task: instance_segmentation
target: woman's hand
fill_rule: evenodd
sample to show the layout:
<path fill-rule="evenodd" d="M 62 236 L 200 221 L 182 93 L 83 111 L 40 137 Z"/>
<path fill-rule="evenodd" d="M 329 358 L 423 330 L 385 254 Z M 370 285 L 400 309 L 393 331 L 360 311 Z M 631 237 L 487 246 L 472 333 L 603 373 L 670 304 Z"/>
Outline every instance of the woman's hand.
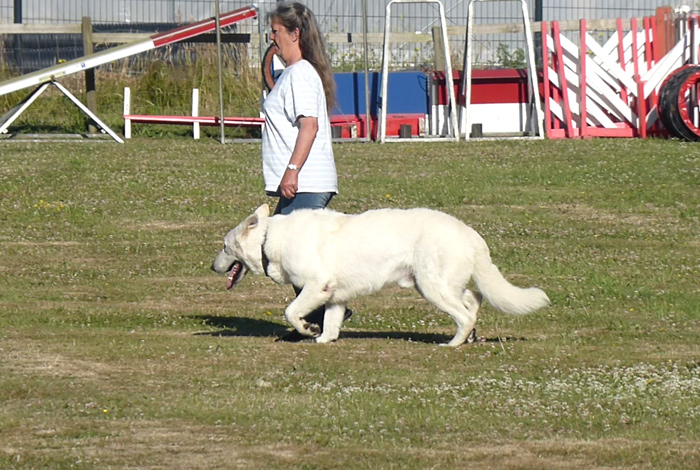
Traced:
<path fill-rule="evenodd" d="M 293 199 L 298 191 L 298 170 L 293 170 L 287 169 L 284 174 L 280 183 L 280 187 L 281 195 L 288 199 Z"/>

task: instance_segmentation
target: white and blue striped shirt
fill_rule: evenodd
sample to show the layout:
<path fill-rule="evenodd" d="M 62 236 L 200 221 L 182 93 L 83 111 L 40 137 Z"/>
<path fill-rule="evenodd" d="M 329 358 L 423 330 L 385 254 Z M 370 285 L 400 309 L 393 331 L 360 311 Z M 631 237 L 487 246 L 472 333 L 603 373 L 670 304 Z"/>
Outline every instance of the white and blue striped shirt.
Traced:
<path fill-rule="evenodd" d="M 320 77 L 312 65 L 307 60 L 301 60 L 284 69 L 265 101 L 262 108 L 265 120 L 262 130 L 262 158 L 265 189 L 267 193 L 277 193 L 282 178 L 294 149 L 299 131 L 298 118 L 303 117 L 316 117 L 318 121 L 318 132 L 307 159 L 298 175 L 298 192 L 316 193 L 327 192 L 338 193 L 337 174 L 332 150 L 330 121 L 327 110 L 325 94 Z"/>

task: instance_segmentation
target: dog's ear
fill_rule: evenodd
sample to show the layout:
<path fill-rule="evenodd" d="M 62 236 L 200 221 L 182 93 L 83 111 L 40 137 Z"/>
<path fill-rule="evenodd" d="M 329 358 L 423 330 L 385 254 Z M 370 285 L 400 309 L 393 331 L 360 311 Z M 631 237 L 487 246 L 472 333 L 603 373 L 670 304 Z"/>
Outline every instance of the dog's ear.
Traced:
<path fill-rule="evenodd" d="M 259 218 L 258 214 L 254 213 L 244 220 L 243 224 L 243 228 L 242 235 L 246 235 L 252 230 L 258 226 L 259 222 Z"/>
<path fill-rule="evenodd" d="M 270 213 L 270 209 L 268 204 L 263 204 L 256 209 L 255 212 L 259 217 L 268 217 Z"/>

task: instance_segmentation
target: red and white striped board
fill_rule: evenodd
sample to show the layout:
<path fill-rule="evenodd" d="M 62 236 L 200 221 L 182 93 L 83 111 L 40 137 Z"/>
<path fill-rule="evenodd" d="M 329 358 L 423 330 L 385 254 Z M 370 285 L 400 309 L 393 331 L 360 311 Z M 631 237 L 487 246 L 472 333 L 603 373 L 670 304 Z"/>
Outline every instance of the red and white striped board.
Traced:
<path fill-rule="evenodd" d="M 635 19 L 630 20 L 630 30 L 624 33 L 622 21 L 618 19 L 616 33 L 603 45 L 599 44 L 587 30 L 586 20 L 581 20 L 579 29 L 580 45 L 576 45 L 561 33 L 558 22 L 542 22 L 543 60 L 543 88 L 545 115 L 545 130 L 549 138 L 624 137 L 645 137 L 650 134 L 659 134 L 663 132 L 658 115 L 658 92 L 665 78 L 678 67 L 696 61 L 698 49 L 698 26 L 695 18 L 691 18 L 688 30 L 675 45 L 662 58 L 656 38 L 660 36 L 657 30 L 655 18 L 647 17 L 640 22 Z"/>

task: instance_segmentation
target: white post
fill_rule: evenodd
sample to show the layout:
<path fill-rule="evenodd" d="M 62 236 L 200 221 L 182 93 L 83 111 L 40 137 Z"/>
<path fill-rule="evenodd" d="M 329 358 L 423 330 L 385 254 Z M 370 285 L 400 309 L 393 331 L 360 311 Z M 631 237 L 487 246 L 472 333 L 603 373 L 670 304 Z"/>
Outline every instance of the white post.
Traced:
<path fill-rule="evenodd" d="M 460 135 L 458 124 L 458 119 L 457 112 L 458 106 L 454 90 L 454 85 L 452 68 L 447 31 L 446 17 L 444 7 L 442 3 L 438 2 L 441 21 L 442 38 L 445 54 L 445 67 L 446 85 L 448 88 L 448 95 L 450 110 L 450 117 L 453 136 L 456 141 L 459 141 Z"/>
<path fill-rule="evenodd" d="M 472 0 L 468 5 L 466 33 L 466 39 L 465 37 L 466 46 L 464 54 L 462 92 L 465 101 L 464 106 L 460 110 L 460 125 L 461 123 L 460 133 L 465 131 L 465 140 L 470 140 L 471 115 L 470 117 L 472 69 L 471 67 L 472 59 L 472 38 L 474 7 L 474 0 Z"/>
<path fill-rule="evenodd" d="M 198 107 L 199 109 L 199 89 L 195 87 L 192 91 L 192 117 L 199 117 Z M 200 122 L 193 122 L 193 136 L 195 140 L 200 139 Z"/>
<path fill-rule="evenodd" d="M 367 0 L 363 0 L 362 5 L 363 27 L 363 35 L 364 51 L 363 55 L 364 69 L 364 80 L 365 88 L 364 86 L 365 98 L 365 141 L 370 142 L 371 140 L 371 123 L 370 100 L 369 69 L 368 58 L 369 52 L 368 31 Z"/>
<path fill-rule="evenodd" d="M 529 106 L 534 106 L 534 116 L 532 116 L 532 109 L 530 110 L 531 114 L 531 118 L 535 121 L 532 126 L 535 136 L 543 137 L 543 130 L 544 116 L 541 107 L 538 79 L 534 54 L 534 44 L 527 3 L 523 0 L 520 0 L 522 7 L 523 23 L 526 41 L 528 74 L 530 83 L 530 101 Z"/>
<path fill-rule="evenodd" d="M 215 0 L 215 13 L 216 35 L 217 57 L 218 93 L 219 91 L 219 109 L 220 131 L 220 140 L 223 145 L 225 142 L 225 134 L 224 111 L 223 92 L 222 59 L 221 34 L 219 0 Z"/>
<path fill-rule="evenodd" d="M 387 112 L 386 108 L 387 104 L 388 80 L 388 73 L 390 57 L 389 46 L 389 39 L 391 19 L 391 6 L 392 2 L 389 2 L 386 7 L 383 52 L 382 66 L 381 83 L 381 95 L 380 110 L 378 125 L 378 141 L 384 143 L 386 139 L 386 124 Z"/>
<path fill-rule="evenodd" d="M 124 91 L 124 103 L 123 107 L 124 121 L 125 119 L 124 126 L 124 135 L 125 139 L 131 139 L 131 121 L 128 117 L 131 113 L 131 105 L 130 88 L 125 86 Z"/>

